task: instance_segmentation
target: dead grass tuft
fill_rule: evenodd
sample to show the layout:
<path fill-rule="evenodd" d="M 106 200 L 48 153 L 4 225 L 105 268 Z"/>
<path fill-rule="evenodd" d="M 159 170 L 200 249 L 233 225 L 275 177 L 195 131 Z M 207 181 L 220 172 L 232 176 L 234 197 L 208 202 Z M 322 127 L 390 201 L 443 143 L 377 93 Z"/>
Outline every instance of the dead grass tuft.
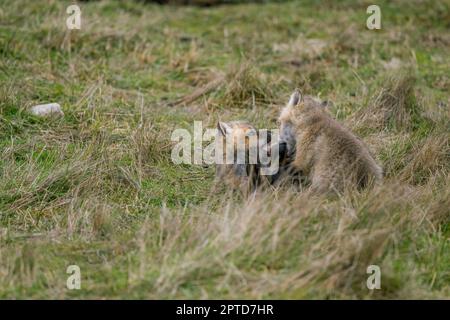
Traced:
<path fill-rule="evenodd" d="M 369 103 L 369 107 L 361 111 L 360 116 L 364 125 L 373 128 L 381 130 L 409 130 L 415 127 L 421 119 L 421 110 L 416 100 L 414 88 L 416 82 L 416 78 L 405 71 L 398 75 L 389 77 Z"/>
<path fill-rule="evenodd" d="M 421 144 L 413 147 L 412 151 L 405 157 L 404 161 L 406 165 L 401 171 L 399 175 L 399 178 L 410 183 L 417 184 L 424 184 L 431 176 L 435 175 L 444 174 L 450 170 L 450 139 L 448 135 L 443 134 L 441 135 L 432 135 L 423 140 Z"/>
<path fill-rule="evenodd" d="M 239 65 L 231 67 L 229 72 L 227 73 L 225 82 L 226 86 L 222 95 L 217 99 L 216 104 L 223 107 L 230 108 L 250 108 L 262 104 L 269 104 L 273 99 L 274 95 L 264 74 L 259 71 L 255 66 L 248 62 L 245 62 Z"/>

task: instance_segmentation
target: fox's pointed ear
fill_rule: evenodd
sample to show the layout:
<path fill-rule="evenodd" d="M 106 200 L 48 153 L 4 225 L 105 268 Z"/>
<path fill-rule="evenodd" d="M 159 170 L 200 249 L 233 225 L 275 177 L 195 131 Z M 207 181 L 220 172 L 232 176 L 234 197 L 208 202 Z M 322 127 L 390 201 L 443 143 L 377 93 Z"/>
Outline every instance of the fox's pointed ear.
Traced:
<path fill-rule="evenodd" d="M 218 131 L 224 136 L 225 136 L 230 133 L 231 133 L 232 129 L 230 125 L 225 122 L 223 122 L 219 121 L 217 124 Z"/>
<path fill-rule="evenodd" d="M 299 89 L 296 89 L 291 95 L 290 99 L 288 103 L 289 108 L 290 107 L 293 107 L 297 105 L 302 99 L 302 95 Z"/>

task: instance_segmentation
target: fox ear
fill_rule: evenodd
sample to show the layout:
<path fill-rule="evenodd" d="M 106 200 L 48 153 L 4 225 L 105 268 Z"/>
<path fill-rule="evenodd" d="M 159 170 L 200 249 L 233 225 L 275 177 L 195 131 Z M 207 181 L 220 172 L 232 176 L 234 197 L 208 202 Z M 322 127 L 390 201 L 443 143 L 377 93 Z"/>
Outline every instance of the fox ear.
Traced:
<path fill-rule="evenodd" d="M 230 125 L 225 122 L 223 122 L 219 121 L 217 124 L 218 131 L 224 136 L 225 136 L 230 133 L 231 133 L 232 129 Z"/>
<path fill-rule="evenodd" d="M 293 107 L 297 105 L 302 99 L 302 95 L 299 89 L 296 89 L 291 95 L 288 104 L 289 107 Z"/>

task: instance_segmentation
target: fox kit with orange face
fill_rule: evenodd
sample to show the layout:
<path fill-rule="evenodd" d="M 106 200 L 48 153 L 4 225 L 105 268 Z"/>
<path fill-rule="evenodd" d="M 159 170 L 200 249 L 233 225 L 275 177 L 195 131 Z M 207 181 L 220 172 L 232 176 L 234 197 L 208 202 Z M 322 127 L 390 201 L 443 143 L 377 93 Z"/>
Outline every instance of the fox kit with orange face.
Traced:
<path fill-rule="evenodd" d="M 271 132 L 268 130 L 266 135 L 247 122 L 243 121 L 235 121 L 231 122 L 218 122 L 218 135 L 215 141 L 221 141 L 221 145 L 218 151 L 222 151 L 222 163 L 216 165 L 216 179 L 222 183 L 232 188 L 240 190 L 245 193 L 252 191 L 264 181 L 270 183 L 271 175 L 266 178 L 261 176 L 262 169 L 265 165 L 261 163 L 261 150 L 267 151 L 271 141 Z M 227 161 L 227 157 L 231 152 L 231 162 Z M 282 147 L 280 147 L 280 152 L 283 152 Z"/>
<path fill-rule="evenodd" d="M 376 162 L 363 142 L 347 129 L 341 125 L 329 115 L 322 103 L 311 97 L 307 96 L 303 97 L 298 90 L 291 95 L 289 102 L 282 111 L 279 118 L 280 126 L 280 140 L 285 142 L 287 147 L 287 154 L 293 158 L 291 165 L 296 172 L 301 172 L 311 184 L 312 190 L 319 193 L 330 192 L 328 191 L 340 192 L 349 187 L 363 188 L 373 182 L 379 182 L 382 178 L 382 169 Z"/>
<path fill-rule="evenodd" d="M 256 166 L 249 163 L 250 139 L 257 135 L 256 129 L 248 123 L 243 121 L 235 121 L 231 122 L 218 122 L 218 126 L 217 141 L 221 140 L 221 149 L 215 150 L 221 153 L 222 163 L 216 164 L 216 179 L 234 190 L 240 190 L 245 193 L 254 187 L 256 175 Z M 243 157 L 238 164 L 237 157 L 239 153 Z M 232 162 L 227 162 L 227 156 L 231 155 Z"/>

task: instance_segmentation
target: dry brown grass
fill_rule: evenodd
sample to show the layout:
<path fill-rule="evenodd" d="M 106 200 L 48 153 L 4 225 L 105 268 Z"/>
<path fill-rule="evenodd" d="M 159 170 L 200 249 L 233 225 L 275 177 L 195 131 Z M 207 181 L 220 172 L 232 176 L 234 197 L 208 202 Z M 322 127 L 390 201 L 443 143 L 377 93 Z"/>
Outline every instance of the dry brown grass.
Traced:
<path fill-rule="evenodd" d="M 155 271 L 154 266 L 160 268 L 159 276 L 155 281 L 156 292 L 148 293 L 147 298 L 166 296 L 183 297 L 183 287 L 187 282 L 195 285 L 205 299 L 219 294 L 224 297 L 236 297 L 236 292 L 251 298 L 266 298 L 274 296 L 288 298 L 306 298 L 310 289 L 323 290 L 331 296 L 337 291 L 342 296 L 356 298 L 366 295 L 365 279 L 367 265 L 378 264 L 383 270 L 383 294 L 374 292 L 374 297 L 401 297 L 417 285 L 413 277 L 421 272 L 416 266 L 399 282 L 392 273 L 391 254 L 402 254 L 395 249 L 399 239 L 407 237 L 413 242 L 429 230 L 439 231 L 445 224 L 439 212 L 442 208 L 423 206 L 423 198 L 439 198 L 443 193 L 424 192 L 422 188 L 412 188 L 398 182 L 391 181 L 371 192 L 330 200 L 314 196 L 282 191 L 259 194 L 241 204 L 230 203 L 226 196 L 218 209 L 208 207 L 198 208 L 189 215 L 184 211 L 163 209 L 159 221 L 144 223 L 137 239 L 141 248 L 140 263 L 131 272 L 136 283 Z M 420 295 L 424 292 L 412 291 L 409 296 Z M 147 249 L 156 245 L 158 249 L 152 252 Z M 411 230 L 420 230 L 412 235 Z"/>
<path fill-rule="evenodd" d="M 238 65 L 231 66 L 226 76 L 226 86 L 223 93 L 215 104 L 225 108 L 254 108 L 258 105 L 267 104 L 271 102 L 274 96 L 274 94 L 265 75 L 258 70 L 255 65 L 249 62 L 244 62 Z"/>
<path fill-rule="evenodd" d="M 413 146 L 412 150 L 404 160 L 405 166 L 401 171 L 399 175 L 399 178 L 413 184 L 418 184 L 423 183 L 431 177 L 445 176 L 449 169 L 450 159 L 450 136 L 445 134 L 440 135 L 432 135 L 423 140 L 419 145 Z"/>
<path fill-rule="evenodd" d="M 414 122 L 414 117 L 419 117 L 421 112 L 420 107 L 416 101 L 414 86 L 416 81 L 415 77 L 406 71 L 398 75 L 390 76 L 374 96 L 367 109 L 362 110 L 361 119 L 362 117 L 362 125 L 382 130 L 399 129 L 397 130 L 407 129 L 411 129 Z"/>

